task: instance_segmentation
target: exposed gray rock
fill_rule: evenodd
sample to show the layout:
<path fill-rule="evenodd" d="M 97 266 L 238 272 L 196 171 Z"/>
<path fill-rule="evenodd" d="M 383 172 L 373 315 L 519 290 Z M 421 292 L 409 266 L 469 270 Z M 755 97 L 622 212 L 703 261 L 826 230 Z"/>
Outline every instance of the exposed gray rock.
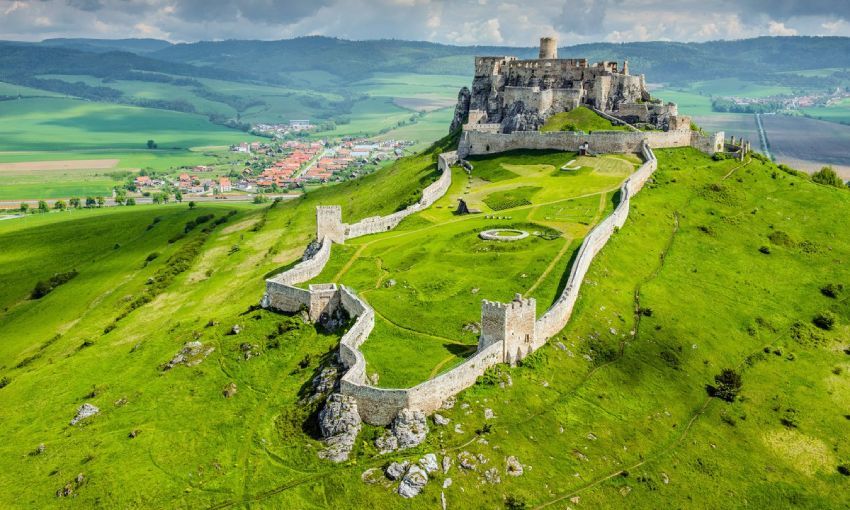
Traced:
<path fill-rule="evenodd" d="M 536 108 L 529 108 L 521 101 L 516 101 L 507 110 L 501 122 L 502 132 L 509 133 L 516 131 L 537 131 L 545 123 L 545 119 Z"/>
<path fill-rule="evenodd" d="M 443 401 L 441 405 L 441 408 L 446 410 L 451 409 L 455 406 L 456 402 L 456 398 L 455 396 L 451 396 Z"/>
<path fill-rule="evenodd" d="M 99 408 L 89 403 L 85 403 L 78 408 L 76 416 L 70 421 L 70 425 L 75 425 L 81 421 L 86 419 L 99 413 L 100 412 Z"/>
<path fill-rule="evenodd" d="M 478 461 L 474 455 L 467 451 L 462 451 L 457 456 L 460 467 L 467 470 L 476 470 L 478 466 Z"/>
<path fill-rule="evenodd" d="M 447 488 L 451 486 L 452 484 L 452 478 L 446 478 L 443 483 L 443 488 Z"/>
<path fill-rule="evenodd" d="M 492 409 L 488 408 L 487 408 L 485 409 L 484 410 L 484 417 L 486 420 L 490 420 L 495 418 L 495 415 Z"/>
<path fill-rule="evenodd" d="M 392 433 L 398 440 L 398 449 L 405 449 L 415 447 L 424 441 L 429 431 L 425 414 L 420 410 L 402 409 L 393 422 L 392 429 Z"/>
<path fill-rule="evenodd" d="M 454 432 L 458 434 L 462 434 L 464 432 L 462 428 L 461 424 L 457 423 L 455 425 Z"/>
<path fill-rule="evenodd" d="M 426 471 L 427 473 L 431 473 L 439 470 L 440 468 L 435 454 L 430 453 L 419 459 L 418 463 L 420 467 Z"/>
<path fill-rule="evenodd" d="M 401 478 L 405 473 L 409 465 L 409 461 L 405 461 L 403 462 L 392 462 L 386 469 L 385 473 L 388 478 L 392 480 L 397 480 Z"/>
<path fill-rule="evenodd" d="M 237 324 L 237 325 L 232 326 L 230 333 L 233 335 L 238 335 L 241 331 L 242 330 L 241 326 Z"/>
<path fill-rule="evenodd" d="M 416 465 L 411 465 L 401 481 L 398 490 L 399 495 L 406 498 L 410 498 L 414 497 L 420 493 L 428 481 L 427 473 L 422 469 Z"/>
<path fill-rule="evenodd" d="M 451 123 L 449 132 L 452 133 L 461 128 L 462 125 L 467 118 L 470 110 L 471 93 L 468 87 L 465 86 L 460 89 L 453 118 Z"/>
<path fill-rule="evenodd" d="M 566 351 L 567 349 L 565 345 L 561 342 L 559 341 L 555 343 L 556 348 L 560 349 L 558 350 Z"/>
<path fill-rule="evenodd" d="M 452 465 L 452 458 L 447 455 L 443 457 L 442 464 L 443 473 L 446 474 L 448 473 Z"/>
<path fill-rule="evenodd" d="M 169 370 L 180 364 L 190 367 L 200 364 L 207 356 L 213 352 L 215 348 L 212 346 L 206 346 L 198 341 L 191 341 L 184 344 L 180 351 L 168 362 L 162 368 L 163 372 Z"/>
<path fill-rule="evenodd" d="M 384 454 L 392 452 L 398 449 L 398 439 L 390 431 L 386 431 L 382 436 L 378 437 L 375 441 L 375 445 L 379 450 L 379 454 Z"/>
<path fill-rule="evenodd" d="M 222 392 L 225 398 L 230 398 L 234 396 L 237 392 L 237 386 L 235 382 L 231 382 L 227 385 L 226 385 Z"/>
<path fill-rule="evenodd" d="M 441 491 L 441 506 L 442 510 L 447 510 L 447 502 L 446 500 L 445 493 Z"/>
<path fill-rule="evenodd" d="M 321 247 L 321 243 L 317 240 L 313 239 L 308 245 L 304 252 L 302 256 L 302 260 L 308 260 L 313 258 L 317 254 Z"/>
<path fill-rule="evenodd" d="M 435 424 L 442 426 L 445 426 L 449 424 L 451 420 L 442 416 L 436 412 L 433 416 Z"/>
<path fill-rule="evenodd" d="M 245 342 L 245 343 L 240 344 L 240 351 L 242 352 L 244 360 L 249 360 L 252 358 L 259 356 L 261 352 L 258 345 Z"/>
<path fill-rule="evenodd" d="M 349 455 L 354 446 L 357 436 L 361 428 L 361 420 L 358 412 L 356 400 L 352 397 L 335 393 L 329 397 L 324 407 L 319 413 L 320 427 L 322 434 L 326 439 L 327 448 L 319 453 L 319 457 L 336 462 L 348 460 Z"/>
<path fill-rule="evenodd" d="M 498 470 L 495 468 L 491 468 L 486 470 L 484 474 L 484 478 L 487 483 L 494 484 L 500 484 L 501 480 Z"/>
<path fill-rule="evenodd" d="M 508 475 L 517 477 L 523 475 L 523 466 L 515 456 L 509 456 L 506 460 L 506 471 Z"/>
<path fill-rule="evenodd" d="M 339 372 L 338 367 L 334 365 L 331 365 L 323 368 L 318 375 L 313 378 L 312 382 L 312 386 L 314 394 L 311 399 L 315 400 L 315 399 L 330 393 L 335 389 Z"/>

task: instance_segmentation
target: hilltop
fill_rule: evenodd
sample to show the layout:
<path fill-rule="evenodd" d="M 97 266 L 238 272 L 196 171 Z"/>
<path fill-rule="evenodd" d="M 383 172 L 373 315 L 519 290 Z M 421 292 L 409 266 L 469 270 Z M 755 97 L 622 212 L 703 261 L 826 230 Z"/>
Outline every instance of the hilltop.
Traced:
<path fill-rule="evenodd" d="M 631 216 L 592 263 L 569 326 L 518 367 L 496 366 L 440 414 L 452 422 L 445 428 L 428 419 L 431 433 L 419 448 L 380 457 L 372 442 L 384 430 L 366 425 L 348 463 L 336 467 L 320 459 L 315 403 L 305 405 L 340 336 L 258 308 L 264 279 L 291 265 L 314 234 L 316 204 L 342 204 L 346 222 L 397 211 L 436 177 L 435 155 L 453 147 L 457 140 L 447 141 L 370 176 L 312 193 L 298 201 L 267 206 L 169 206 L 56 213 L 0 223 L 4 282 L 0 296 L 3 420 L 11 434 L 0 450 L 4 506 L 52 506 L 67 487 L 71 506 L 162 507 L 225 507 L 242 505 L 401 508 L 432 508 L 440 504 L 440 486 L 447 477 L 454 481 L 445 491 L 449 506 L 621 506 L 839 507 L 848 503 L 841 467 L 850 462 L 847 445 L 848 359 L 848 244 L 834 229 L 850 211 L 850 194 L 780 169 L 757 155 L 748 161 L 715 160 L 692 149 L 659 150 L 655 178 L 633 199 Z M 524 200 L 539 203 L 521 176 L 543 170 L 542 154 L 481 156 L 470 176 L 514 189 L 514 195 L 496 195 L 493 184 L 471 182 L 472 205 L 500 207 L 499 216 L 517 216 Z M 448 473 L 435 473 L 422 494 L 413 500 L 400 499 L 390 482 L 360 476 L 393 460 L 416 460 L 429 451 L 454 459 Z M 706 391 L 724 368 L 733 368 L 743 377 L 740 398 L 729 404 Z M 565 222 L 588 221 L 611 204 L 603 200 L 563 211 Z M 199 364 L 165 366 L 190 341 L 202 344 Z M 29 297 L 38 280 L 76 273 L 39 300 Z M 78 426 L 67 425 L 83 402 L 95 404 L 101 412 Z M 380 270 L 381 255 L 363 251 L 362 276 Z M 427 227 L 428 217 L 413 216 L 399 227 L 408 232 Z M 504 471 L 507 456 L 516 457 L 524 470 L 520 477 Z M 815 325 L 819 315 L 834 318 L 825 330 Z M 186 225 L 207 214 L 213 217 L 193 229 Z M 495 467 L 499 481 L 484 474 Z"/>

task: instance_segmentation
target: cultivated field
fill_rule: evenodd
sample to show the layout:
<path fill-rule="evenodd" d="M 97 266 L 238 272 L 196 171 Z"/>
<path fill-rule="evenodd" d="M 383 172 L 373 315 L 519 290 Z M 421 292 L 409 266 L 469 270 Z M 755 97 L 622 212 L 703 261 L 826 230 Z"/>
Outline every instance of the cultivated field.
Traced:
<path fill-rule="evenodd" d="M 830 165 L 846 179 L 850 179 L 850 127 L 838 124 L 812 119 L 779 115 L 766 115 L 762 117 L 771 151 L 777 161 L 810 172 L 815 171 L 826 165 Z"/>
<path fill-rule="evenodd" d="M 713 113 L 715 114 L 694 117 L 694 121 L 703 129 L 710 132 L 724 131 L 727 139 L 734 135 L 736 139 L 743 138 L 751 142 L 753 149 L 757 151 L 762 150 L 756 122 L 754 115 L 750 114 L 722 113 Z"/>

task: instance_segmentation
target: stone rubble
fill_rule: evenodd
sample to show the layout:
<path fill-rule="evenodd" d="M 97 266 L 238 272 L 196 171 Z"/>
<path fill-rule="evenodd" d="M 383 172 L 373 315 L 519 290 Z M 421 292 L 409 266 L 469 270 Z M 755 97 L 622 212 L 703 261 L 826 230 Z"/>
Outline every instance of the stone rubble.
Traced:
<path fill-rule="evenodd" d="M 441 414 L 435 413 L 433 417 L 435 424 L 442 426 L 445 426 L 449 424 L 451 420 L 442 416 Z"/>
<path fill-rule="evenodd" d="M 435 454 L 430 453 L 427 454 L 418 461 L 419 466 L 427 472 L 425 473 L 431 473 L 439 470 L 440 468 Z"/>
<path fill-rule="evenodd" d="M 506 460 L 506 471 L 508 475 L 516 477 L 523 475 L 523 466 L 515 456 L 509 456 Z"/>
<path fill-rule="evenodd" d="M 409 465 L 409 461 L 405 461 L 403 462 L 392 462 L 386 469 L 385 473 L 387 477 L 391 480 L 397 480 L 401 479 L 407 470 Z"/>
<path fill-rule="evenodd" d="M 212 346 L 206 346 L 198 341 L 191 341 L 184 344 L 180 351 L 168 362 L 162 368 L 163 372 L 169 370 L 180 364 L 190 367 L 200 364 L 207 356 L 213 352 L 215 348 Z"/>
<path fill-rule="evenodd" d="M 392 423 L 390 430 L 376 440 L 375 444 L 382 454 L 396 450 L 402 450 L 414 447 L 422 443 L 425 439 L 429 430 L 425 414 L 421 411 L 417 410 L 413 410 L 405 408 L 400 411 Z"/>
<path fill-rule="evenodd" d="M 76 416 L 70 421 L 70 425 L 72 426 L 86 419 L 99 413 L 100 412 L 99 408 L 89 403 L 85 403 L 78 408 Z"/>
<path fill-rule="evenodd" d="M 411 465 L 402 479 L 398 489 L 398 494 L 405 498 L 412 498 L 419 494 L 427 483 L 428 479 L 427 473 L 417 465 Z"/>
<path fill-rule="evenodd" d="M 357 406 L 356 400 L 352 397 L 335 393 L 329 397 L 324 407 L 319 414 L 321 432 L 328 448 L 319 452 L 319 457 L 335 462 L 342 462 L 348 460 L 350 453 L 353 448 L 362 425 Z"/>

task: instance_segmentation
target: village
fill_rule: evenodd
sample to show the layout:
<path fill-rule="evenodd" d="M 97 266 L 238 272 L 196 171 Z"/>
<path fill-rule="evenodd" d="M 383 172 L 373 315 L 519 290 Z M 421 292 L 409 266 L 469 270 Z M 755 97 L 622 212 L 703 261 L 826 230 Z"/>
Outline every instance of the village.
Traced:
<path fill-rule="evenodd" d="M 245 142 L 229 147 L 229 152 L 236 157 L 223 164 L 201 165 L 181 169 L 178 175 L 147 175 L 143 172 L 132 180 L 132 189 L 144 196 L 150 196 L 169 191 L 180 197 L 248 198 L 258 195 L 291 191 L 306 191 L 309 186 L 318 186 L 353 179 L 375 171 L 382 166 L 403 156 L 407 148 L 414 144 L 410 140 L 387 140 L 377 141 L 364 138 L 347 137 L 337 141 L 259 141 Z"/>

